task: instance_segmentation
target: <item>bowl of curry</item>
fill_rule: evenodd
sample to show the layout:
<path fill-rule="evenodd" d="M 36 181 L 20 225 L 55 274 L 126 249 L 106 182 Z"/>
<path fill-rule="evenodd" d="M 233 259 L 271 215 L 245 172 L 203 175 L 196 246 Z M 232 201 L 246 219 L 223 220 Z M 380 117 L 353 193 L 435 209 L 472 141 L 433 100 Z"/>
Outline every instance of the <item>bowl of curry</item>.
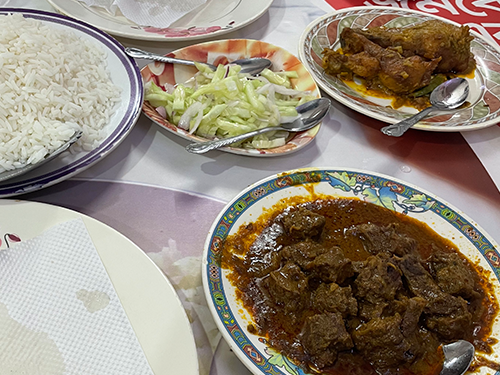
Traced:
<path fill-rule="evenodd" d="M 281 173 L 258 182 L 243 191 L 224 208 L 212 226 L 205 245 L 202 266 L 204 291 L 212 314 L 223 336 L 240 360 L 254 373 L 286 374 L 371 375 L 437 375 L 441 371 L 443 359 L 442 345 L 464 339 L 474 344 L 476 355 L 471 369 L 481 375 L 500 369 L 500 325 L 497 318 L 500 292 L 498 244 L 463 213 L 429 192 L 390 177 L 366 171 L 310 168 Z"/>
<path fill-rule="evenodd" d="M 488 40 L 467 26 L 459 24 L 444 18 L 413 10 L 390 7 L 353 7 L 332 12 L 317 19 L 307 26 L 299 42 L 299 57 L 321 88 L 329 95 L 341 103 L 360 113 L 387 123 L 398 123 L 430 105 L 429 96 L 433 89 L 445 80 L 458 76 L 467 79 L 470 89 L 466 103 L 457 110 L 438 112 L 412 127 L 420 130 L 448 132 L 477 130 L 496 124 L 500 116 L 500 95 L 494 88 L 499 83 L 500 59 L 500 50 L 497 44 Z"/>

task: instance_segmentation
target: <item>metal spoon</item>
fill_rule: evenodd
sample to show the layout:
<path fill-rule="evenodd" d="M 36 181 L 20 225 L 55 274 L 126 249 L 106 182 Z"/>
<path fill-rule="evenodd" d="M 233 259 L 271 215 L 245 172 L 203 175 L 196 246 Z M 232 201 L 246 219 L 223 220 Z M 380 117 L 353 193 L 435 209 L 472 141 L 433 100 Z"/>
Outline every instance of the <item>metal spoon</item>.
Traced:
<path fill-rule="evenodd" d="M 440 375 L 461 375 L 465 373 L 468 369 L 474 357 L 474 346 L 470 342 L 463 340 L 459 340 L 459 341 L 449 344 L 443 346 L 443 350 L 445 358 L 442 371 L 441 371 Z"/>
<path fill-rule="evenodd" d="M 52 160 L 65 151 L 82 136 L 82 131 L 76 131 L 71 138 L 61 146 L 59 148 L 48 154 L 40 161 L 36 163 L 27 165 L 23 167 L 11 170 L 8 170 L 0 173 L 0 182 L 2 182 L 22 175 Z"/>
<path fill-rule="evenodd" d="M 430 96 L 431 107 L 426 108 L 413 116 L 395 124 L 384 127 L 380 130 L 386 135 L 398 137 L 404 134 L 408 129 L 427 116 L 433 111 L 444 111 L 458 108 L 465 102 L 469 92 L 469 86 L 467 81 L 462 78 L 454 78 L 443 83 L 434 89 Z"/>
<path fill-rule="evenodd" d="M 307 130 L 317 125 L 327 115 L 330 105 L 330 100 L 326 98 L 320 98 L 305 103 L 297 107 L 296 107 L 299 117 L 292 122 L 288 123 L 284 123 L 279 126 L 265 128 L 236 136 L 207 142 L 189 144 L 185 149 L 189 152 L 199 154 L 237 142 L 270 131 L 284 130 L 290 132 L 299 132 Z"/>
<path fill-rule="evenodd" d="M 152 53 L 135 48 L 125 48 L 125 52 L 130 56 L 134 58 L 139 58 L 162 62 L 167 63 L 188 65 L 191 66 L 195 66 L 195 62 L 193 61 L 164 56 Z M 269 59 L 261 58 L 247 58 L 243 59 L 239 59 L 229 63 L 239 65 L 242 67 L 241 72 L 253 75 L 260 73 L 263 69 L 272 67 L 272 63 Z M 202 63 L 208 66 L 215 71 L 217 67 L 208 63 Z"/>

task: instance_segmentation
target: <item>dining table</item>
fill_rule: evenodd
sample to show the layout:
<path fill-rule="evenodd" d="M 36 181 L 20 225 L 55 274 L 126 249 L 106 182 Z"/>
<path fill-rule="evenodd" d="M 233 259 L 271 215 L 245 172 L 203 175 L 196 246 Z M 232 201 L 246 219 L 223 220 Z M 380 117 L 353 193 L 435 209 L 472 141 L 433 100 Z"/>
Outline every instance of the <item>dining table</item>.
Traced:
<path fill-rule="evenodd" d="M 233 154 L 216 150 L 203 154 L 191 154 L 184 149 L 190 142 L 160 127 L 144 115 L 140 116 L 132 130 L 114 150 L 97 163 L 66 180 L 40 190 L 6 198 L 46 203 L 71 209 L 94 218 L 115 229 L 132 241 L 153 260 L 173 285 L 189 318 L 197 350 L 200 375 L 250 374 L 249 370 L 239 361 L 221 336 L 211 315 L 202 288 L 201 261 L 207 235 L 214 220 L 228 202 L 246 187 L 268 176 L 290 170 L 311 167 L 365 170 L 393 177 L 433 193 L 468 216 L 496 241 L 500 243 L 500 124 L 468 132 L 439 132 L 410 129 L 403 137 L 389 137 L 380 131 L 385 123 L 359 113 L 332 99 L 331 108 L 313 142 L 293 153 L 264 158 Z M 453 0 L 274 0 L 268 10 L 260 17 L 242 28 L 206 40 L 238 39 L 242 38 L 260 40 L 276 45 L 298 56 L 298 41 L 309 23 L 321 16 L 339 9 L 355 6 L 386 6 L 418 10 L 468 25 L 493 43 L 500 44 L 500 3 L 491 1 Z M 152 41 L 114 36 L 124 47 L 134 47 L 156 53 L 164 54 L 200 41 Z M 1 6 L 28 8 L 57 13 L 49 2 L 42 0 L 0 1 Z M 139 68 L 146 66 L 150 61 L 136 59 Z"/>

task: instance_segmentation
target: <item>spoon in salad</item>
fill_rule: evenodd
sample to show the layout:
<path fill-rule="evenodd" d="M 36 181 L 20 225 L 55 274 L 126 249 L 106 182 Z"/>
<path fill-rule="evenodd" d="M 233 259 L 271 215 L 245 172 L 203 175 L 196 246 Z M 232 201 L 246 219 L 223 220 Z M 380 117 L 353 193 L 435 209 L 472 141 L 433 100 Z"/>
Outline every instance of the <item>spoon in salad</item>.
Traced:
<path fill-rule="evenodd" d="M 466 100 L 469 93 L 469 84 L 464 78 L 454 78 L 453 79 L 446 81 L 434 89 L 431 94 L 430 97 L 431 106 L 408 118 L 395 124 L 384 127 L 380 130 L 385 134 L 391 136 L 398 137 L 402 135 L 415 124 L 425 118 L 433 111 L 445 111 L 455 109 L 461 106 Z"/>
<path fill-rule="evenodd" d="M 192 153 L 199 154 L 207 152 L 214 149 L 229 145 L 266 132 L 282 130 L 290 132 L 301 132 L 312 128 L 322 121 L 328 112 L 330 107 L 330 100 L 326 98 L 319 98 L 305 103 L 297 107 L 298 116 L 293 122 L 283 123 L 279 126 L 264 128 L 232 137 L 215 140 L 206 142 L 189 144 L 186 148 L 187 151 Z"/>
<path fill-rule="evenodd" d="M 2 182 L 22 175 L 30 171 L 39 167 L 55 158 L 65 151 L 82 136 L 82 131 L 76 131 L 71 138 L 58 148 L 52 152 L 48 154 L 41 160 L 33 164 L 29 164 L 23 167 L 11 170 L 7 170 L 0 173 L 0 182 Z"/>
<path fill-rule="evenodd" d="M 474 346 L 469 342 L 464 340 L 460 340 L 453 343 L 449 344 L 443 346 L 443 351 L 445 358 L 442 370 L 440 375 L 461 375 L 465 373 L 468 369 L 474 357 Z"/>
<path fill-rule="evenodd" d="M 162 62 L 166 63 L 179 64 L 191 66 L 195 66 L 195 62 L 193 61 L 164 56 L 152 53 L 135 48 L 126 47 L 125 51 L 128 55 L 134 58 L 139 58 Z M 230 64 L 241 65 L 241 73 L 247 73 L 251 75 L 255 75 L 272 66 L 272 62 L 268 59 L 262 58 L 245 58 L 230 62 Z M 208 66 L 211 69 L 215 71 L 217 67 L 211 64 L 205 62 L 204 64 Z"/>

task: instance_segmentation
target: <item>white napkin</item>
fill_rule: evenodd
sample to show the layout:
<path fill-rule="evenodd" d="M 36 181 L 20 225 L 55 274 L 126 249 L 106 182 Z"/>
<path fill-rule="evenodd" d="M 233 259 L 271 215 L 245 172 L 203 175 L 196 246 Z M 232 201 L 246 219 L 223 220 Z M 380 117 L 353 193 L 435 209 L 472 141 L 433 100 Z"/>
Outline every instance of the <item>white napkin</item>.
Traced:
<path fill-rule="evenodd" d="M 118 9 L 128 19 L 138 25 L 145 26 L 150 26 L 160 28 L 166 28 L 179 19 L 199 6 L 204 4 L 207 0 L 79 0 L 89 6 L 102 7 L 115 16 Z"/>
<path fill-rule="evenodd" d="M 0 251 L 0 374 L 65 374 L 154 375 L 150 367 L 117 295 L 82 220 L 78 219 L 57 225 L 35 238 Z"/>

